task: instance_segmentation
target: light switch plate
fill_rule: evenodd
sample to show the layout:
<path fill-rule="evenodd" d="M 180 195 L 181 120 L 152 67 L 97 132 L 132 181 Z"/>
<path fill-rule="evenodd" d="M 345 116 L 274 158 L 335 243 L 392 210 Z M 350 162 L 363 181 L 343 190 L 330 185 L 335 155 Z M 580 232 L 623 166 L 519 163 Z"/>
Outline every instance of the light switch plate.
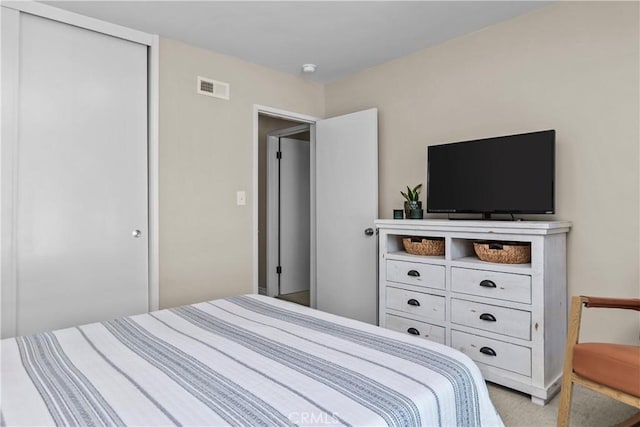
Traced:
<path fill-rule="evenodd" d="M 237 191 L 237 204 L 238 206 L 242 206 L 246 205 L 246 192 L 244 191 Z"/>

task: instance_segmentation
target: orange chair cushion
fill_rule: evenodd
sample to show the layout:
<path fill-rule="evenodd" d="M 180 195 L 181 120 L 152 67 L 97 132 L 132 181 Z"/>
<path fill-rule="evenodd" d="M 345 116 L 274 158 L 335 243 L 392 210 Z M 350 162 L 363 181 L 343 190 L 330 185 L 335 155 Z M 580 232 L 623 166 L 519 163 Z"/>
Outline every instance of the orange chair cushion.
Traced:
<path fill-rule="evenodd" d="M 593 381 L 640 398 L 640 347 L 636 346 L 604 343 L 579 343 L 573 349 L 573 369 L 575 373 Z"/>

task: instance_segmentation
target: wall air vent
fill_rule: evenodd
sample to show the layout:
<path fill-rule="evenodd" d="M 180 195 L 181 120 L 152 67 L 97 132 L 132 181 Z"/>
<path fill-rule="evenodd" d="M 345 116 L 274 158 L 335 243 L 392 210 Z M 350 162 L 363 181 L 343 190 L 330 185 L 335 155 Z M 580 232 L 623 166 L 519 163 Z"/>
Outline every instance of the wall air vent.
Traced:
<path fill-rule="evenodd" d="M 197 93 L 200 94 L 228 100 L 230 99 L 230 87 L 229 83 L 222 82 L 198 76 L 197 79 Z"/>

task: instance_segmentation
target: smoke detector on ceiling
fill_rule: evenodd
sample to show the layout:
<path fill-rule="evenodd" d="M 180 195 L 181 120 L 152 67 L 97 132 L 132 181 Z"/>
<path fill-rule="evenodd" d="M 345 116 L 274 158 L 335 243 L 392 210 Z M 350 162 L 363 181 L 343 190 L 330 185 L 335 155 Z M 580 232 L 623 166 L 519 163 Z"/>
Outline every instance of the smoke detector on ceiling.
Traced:
<path fill-rule="evenodd" d="M 302 67 L 302 71 L 305 73 L 312 73 L 316 71 L 317 65 L 308 63 L 309 64 L 303 64 Z"/>

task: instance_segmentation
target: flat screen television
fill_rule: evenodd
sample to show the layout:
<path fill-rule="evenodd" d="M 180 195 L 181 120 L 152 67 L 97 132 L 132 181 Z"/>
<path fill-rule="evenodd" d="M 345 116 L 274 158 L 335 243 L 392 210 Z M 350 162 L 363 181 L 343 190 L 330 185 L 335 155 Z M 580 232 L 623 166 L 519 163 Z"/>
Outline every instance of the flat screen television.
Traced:
<path fill-rule="evenodd" d="M 542 131 L 430 146 L 427 149 L 427 180 L 426 205 L 428 213 L 482 213 L 486 219 L 492 214 L 554 214 L 555 148 L 555 130 Z"/>

